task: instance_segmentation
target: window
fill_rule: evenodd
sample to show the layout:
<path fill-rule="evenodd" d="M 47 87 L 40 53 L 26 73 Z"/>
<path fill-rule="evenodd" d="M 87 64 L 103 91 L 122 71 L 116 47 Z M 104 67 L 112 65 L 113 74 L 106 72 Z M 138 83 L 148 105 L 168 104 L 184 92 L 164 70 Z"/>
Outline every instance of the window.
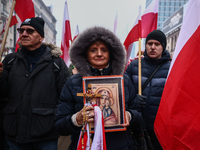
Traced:
<path fill-rule="evenodd" d="M 6 4 L 2 3 L 3 11 L 6 11 Z"/>
<path fill-rule="evenodd" d="M 13 43 L 12 44 L 12 39 L 10 39 L 10 47 L 12 47 Z"/>

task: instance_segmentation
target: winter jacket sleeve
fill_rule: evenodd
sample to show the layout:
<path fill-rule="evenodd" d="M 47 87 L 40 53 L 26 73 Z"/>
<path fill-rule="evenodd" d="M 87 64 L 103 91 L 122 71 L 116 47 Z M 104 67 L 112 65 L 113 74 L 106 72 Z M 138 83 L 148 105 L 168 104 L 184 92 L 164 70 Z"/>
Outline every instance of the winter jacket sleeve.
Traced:
<path fill-rule="evenodd" d="M 132 78 L 134 67 L 137 63 L 138 65 L 138 60 L 133 60 L 128 66 L 126 70 L 125 69 L 125 74 L 128 75 L 129 78 L 132 82 L 133 84 Z"/>
<path fill-rule="evenodd" d="M 10 53 L 12 54 L 8 54 L 5 58 L 2 63 L 3 63 L 4 67 L 3 72 L 0 76 L 0 95 L 3 97 L 7 97 L 8 95 L 9 88 L 8 87 L 8 79 L 10 70 L 12 66 L 12 64 L 15 58 L 14 53 Z"/>
<path fill-rule="evenodd" d="M 135 103 L 134 99 L 136 95 L 136 93 L 137 93 L 133 84 L 129 78 L 125 73 L 124 75 L 124 84 L 125 90 L 124 88 L 125 92 L 125 99 L 126 111 L 129 111 L 131 114 L 132 120 L 131 118 L 130 124 L 130 128 L 131 128 L 135 126 L 136 123 L 137 125 L 141 117 L 140 113 L 135 109 Z"/>
<path fill-rule="evenodd" d="M 74 98 L 75 96 L 73 89 L 72 81 L 70 77 L 65 84 L 62 90 L 58 106 L 56 112 L 56 120 L 55 127 L 59 134 L 62 135 L 69 135 L 73 133 L 77 133 L 80 131 L 81 127 L 77 127 L 73 124 L 71 119 L 72 115 L 76 113 L 77 112 L 75 109 L 75 103 L 76 103 Z"/>

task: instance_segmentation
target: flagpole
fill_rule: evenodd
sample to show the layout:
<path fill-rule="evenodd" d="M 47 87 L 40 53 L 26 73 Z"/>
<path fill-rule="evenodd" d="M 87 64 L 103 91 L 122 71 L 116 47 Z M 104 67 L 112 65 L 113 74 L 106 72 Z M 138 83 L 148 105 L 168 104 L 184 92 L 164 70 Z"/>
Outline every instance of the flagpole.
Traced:
<path fill-rule="evenodd" d="M 16 2 L 16 0 L 13 0 L 10 13 L 9 16 L 6 26 L 6 27 L 3 39 L 1 46 L 0 53 L 0 62 L 1 62 L 3 51 L 4 50 L 7 37 L 9 28 L 11 21 L 12 16 Z"/>
<path fill-rule="evenodd" d="M 142 95 L 142 90 L 141 75 L 141 41 L 142 33 L 142 29 L 141 25 L 142 27 L 141 22 L 141 4 L 139 7 L 139 15 L 138 24 L 139 30 L 138 28 L 139 36 L 138 42 L 139 40 L 138 44 L 139 43 L 138 49 L 139 47 L 138 52 L 138 94 L 141 95 Z"/>
<path fill-rule="evenodd" d="M 139 38 L 139 46 L 138 55 L 139 53 L 138 58 L 138 94 L 141 95 L 142 95 L 142 89 L 141 76 L 141 38 Z"/>

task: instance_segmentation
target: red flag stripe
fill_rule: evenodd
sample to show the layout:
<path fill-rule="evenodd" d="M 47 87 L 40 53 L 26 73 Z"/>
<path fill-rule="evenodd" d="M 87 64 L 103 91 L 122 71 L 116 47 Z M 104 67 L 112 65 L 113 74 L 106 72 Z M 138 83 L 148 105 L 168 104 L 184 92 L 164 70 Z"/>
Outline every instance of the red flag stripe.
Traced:
<path fill-rule="evenodd" d="M 19 17 L 22 22 L 26 19 L 28 18 L 35 17 L 34 5 L 32 0 L 16 0 L 15 11 L 16 13 Z"/>
<path fill-rule="evenodd" d="M 159 0 L 153 0 L 146 9 L 141 18 L 142 23 L 141 24 L 142 31 L 141 31 L 142 33 L 142 37 L 140 38 L 146 38 L 147 35 L 152 31 L 156 29 L 157 29 L 157 24 L 158 12 Z"/>
<path fill-rule="evenodd" d="M 16 16 L 14 16 L 16 15 L 12 16 L 10 24 L 9 28 L 10 27 L 18 23 Z M 4 33 L 2 32 L 5 32 L 5 30 L 7 22 L 6 22 L 4 26 L 2 31 L 1 31 L 0 35 Z"/>
<path fill-rule="evenodd" d="M 69 54 L 70 41 L 72 41 L 71 31 L 69 17 L 67 2 L 67 0 L 66 0 L 64 8 L 64 12 L 63 25 L 62 38 L 61 45 L 61 49 L 63 53 L 63 55 L 61 57 L 65 62 L 68 67 L 70 64 L 70 58 L 68 52 Z"/>
<path fill-rule="evenodd" d="M 145 14 L 141 17 L 142 19 L 141 18 L 142 22 L 141 21 L 142 28 L 141 26 L 142 30 L 142 34 L 141 38 L 146 38 L 149 33 L 154 30 L 157 29 L 157 23 L 158 13 L 148 13 L 146 14 Z"/>
<path fill-rule="evenodd" d="M 87 135 L 87 132 L 84 132 L 84 133 L 81 131 L 80 136 L 79 136 L 79 141 L 78 141 L 77 150 L 86 150 L 87 139 L 88 140 L 88 135 Z M 85 128 L 84 130 L 86 130 L 86 126 L 84 128 Z M 82 139 L 83 138 L 83 139 Z M 82 140 L 83 140 L 83 141 Z M 83 142 L 83 143 L 82 142 Z"/>
<path fill-rule="evenodd" d="M 138 33 L 139 29 L 139 24 L 136 24 L 131 30 L 128 35 L 126 39 L 125 40 L 124 45 L 127 51 L 129 46 L 129 45 L 134 42 L 137 41 L 138 41 L 139 37 L 139 31 Z"/>

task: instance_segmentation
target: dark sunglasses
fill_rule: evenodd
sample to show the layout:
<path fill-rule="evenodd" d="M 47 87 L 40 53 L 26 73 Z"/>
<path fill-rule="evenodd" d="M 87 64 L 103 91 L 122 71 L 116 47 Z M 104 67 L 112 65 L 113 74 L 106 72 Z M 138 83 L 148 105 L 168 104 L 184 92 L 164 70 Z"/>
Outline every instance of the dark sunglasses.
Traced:
<path fill-rule="evenodd" d="M 30 28 L 25 29 L 23 28 L 17 28 L 17 30 L 20 34 L 24 34 L 23 33 L 25 30 L 28 34 L 32 34 L 35 30 Z"/>

